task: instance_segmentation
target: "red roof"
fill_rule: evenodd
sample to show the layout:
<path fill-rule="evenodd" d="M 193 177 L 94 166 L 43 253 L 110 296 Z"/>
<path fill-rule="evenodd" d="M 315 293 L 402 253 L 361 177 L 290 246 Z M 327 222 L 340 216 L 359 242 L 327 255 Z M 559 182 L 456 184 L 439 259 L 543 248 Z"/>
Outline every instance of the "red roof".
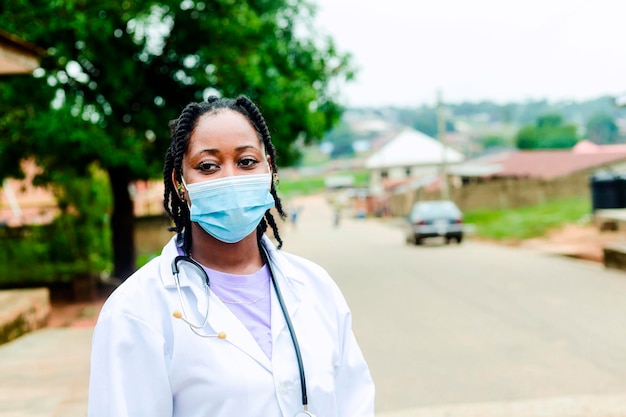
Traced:
<path fill-rule="evenodd" d="M 493 176 L 500 177 L 525 177 L 534 178 L 551 179 L 573 173 L 601 167 L 624 160 L 626 160 L 626 151 L 616 152 L 580 153 L 575 153 L 571 151 L 545 150 L 541 151 L 523 151 L 511 153 L 501 160 L 497 162 L 501 167 L 499 171 L 493 174 Z"/>
<path fill-rule="evenodd" d="M 387 178 L 385 178 L 381 181 L 385 189 L 393 189 L 407 184 L 414 180 L 414 178 L 410 177 L 406 177 L 406 178 L 391 180 Z"/>
<path fill-rule="evenodd" d="M 523 177 L 528 178 L 551 179 L 579 172 L 603 168 L 626 160 L 626 144 L 598 145 L 588 141 L 581 141 L 574 148 L 566 150 L 540 150 L 510 151 L 475 159 L 453 167 L 451 171 L 456 175 L 472 177 Z"/>

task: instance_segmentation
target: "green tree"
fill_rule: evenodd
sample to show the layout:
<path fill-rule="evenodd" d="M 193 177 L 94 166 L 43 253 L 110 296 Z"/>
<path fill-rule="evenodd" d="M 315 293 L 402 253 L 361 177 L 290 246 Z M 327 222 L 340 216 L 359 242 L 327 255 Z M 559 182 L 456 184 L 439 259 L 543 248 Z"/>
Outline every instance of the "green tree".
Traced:
<path fill-rule="evenodd" d="M 43 48 L 48 52 L 34 78 L 14 77 L 0 79 L 0 177 L 16 173 L 19 159 L 32 154 L 46 171 L 71 166 L 78 174 L 96 161 L 108 174 L 114 205 L 111 220 L 115 277 L 126 278 L 135 268 L 135 248 L 133 238 L 133 207 L 127 186 L 134 180 L 160 177 L 163 157 L 169 141 L 167 125 L 190 100 L 201 100 L 211 93 L 229 97 L 245 94 L 259 105 L 270 124 L 281 166 L 296 162 L 300 153 L 294 144 L 297 138 L 309 144 L 322 136 L 338 118 L 341 110 L 334 100 L 332 86 L 339 79 L 352 77 L 350 57 L 338 51 L 330 38 L 316 36 L 311 22 L 316 10 L 305 0 L 215 0 L 207 2 L 192 0 L 147 0 L 125 1 L 101 0 L 16 0 L 2 4 L 0 27 Z"/>
<path fill-rule="evenodd" d="M 491 135 L 491 136 L 482 137 L 477 141 L 482 145 L 483 149 L 504 148 L 511 146 L 507 140 L 500 136 Z"/>
<path fill-rule="evenodd" d="M 350 129 L 349 125 L 341 120 L 334 128 L 333 127 L 323 139 L 333 144 L 333 148 L 330 154 L 331 158 L 352 157 L 355 155 L 353 147 L 353 143 L 355 139 L 355 134 Z"/>
<path fill-rule="evenodd" d="M 533 149 L 539 148 L 539 133 L 537 127 L 534 125 L 528 125 L 521 128 L 518 132 L 516 136 L 515 141 L 517 148 L 522 150 Z"/>
<path fill-rule="evenodd" d="M 617 125 L 612 117 L 605 113 L 597 113 L 588 120 L 586 125 L 587 131 L 587 136 L 589 140 L 597 144 L 613 144 L 618 142 L 619 136 L 619 130 Z"/>
<path fill-rule="evenodd" d="M 563 119 L 561 115 L 557 114 L 547 114 L 538 117 L 535 124 L 538 129 L 552 129 L 563 125 Z"/>
<path fill-rule="evenodd" d="M 515 138 L 515 143 L 518 149 L 564 149 L 573 147 L 580 139 L 578 135 L 576 126 L 572 124 L 563 124 L 563 120 L 561 116 L 557 114 L 546 114 L 538 117 L 534 124 L 523 126 L 518 132 Z"/>

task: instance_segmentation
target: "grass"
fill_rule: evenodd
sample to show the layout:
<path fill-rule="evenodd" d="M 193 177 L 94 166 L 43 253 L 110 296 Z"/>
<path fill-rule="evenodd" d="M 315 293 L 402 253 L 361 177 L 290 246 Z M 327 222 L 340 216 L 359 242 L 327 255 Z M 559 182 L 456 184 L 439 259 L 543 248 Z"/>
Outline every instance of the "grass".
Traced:
<path fill-rule="evenodd" d="M 350 172 L 334 172 L 331 174 L 325 174 L 306 176 L 295 178 L 281 178 L 278 187 L 278 193 L 281 198 L 288 199 L 297 196 L 311 195 L 325 191 L 325 183 L 324 181 L 327 176 L 335 176 L 348 175 L 354 177 L 354 187 L 366 187 L 369 181 L 369 172 L 365 171 L 352 171 Z"/>
<path fill-rule="evenodd" d="M 280 182 L 277 188 L 278 193 L 281 198 L 288 198 L 296 196 L 311 195 L 323 191 L 325 187 L 323 176 L 314 176 L 310 177 L 287 179 L 281 178 Z"/>
<path fill-rule="evenodd" d="M 551 202 L 539 205 L 512 209 L 492 210 L 473 210 L 464 212 L 464 221 L 475 226 L 475 235 L 481 237 L 502 240 L 514 239 L 515 240 L 543 236 L 549 231 L 570 223 L 580 223 L 588 220 L 591 212 L 590 201 L 586 198 L 570 198 Z"/>

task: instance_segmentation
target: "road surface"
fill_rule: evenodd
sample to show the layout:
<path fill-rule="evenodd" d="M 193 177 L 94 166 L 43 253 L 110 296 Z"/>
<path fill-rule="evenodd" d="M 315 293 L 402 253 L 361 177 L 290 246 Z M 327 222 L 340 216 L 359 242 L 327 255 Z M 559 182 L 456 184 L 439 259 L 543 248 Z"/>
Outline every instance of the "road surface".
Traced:
<path fill-rule="evenodd" d="M 377 412 L 390 416 L 436 415 L 436 409 L 444 415 L 474 415 L 461 413 L 472 403 L 486 415 L 494 403 L 519 408 L 584 407 L 598 410 L 605 406 L 613 413 L 618 408 L 626 413 L 626 273 L 606 270 L 601 265 L 528 250 L 467 241 L 460 245 L 432 242 L 422 247 L 405 245 L 402 231 L 396 224 L 374 219 L 363 220 L 343 218 L 338 227 L 333 227 L 333 213 L 321 198 L 307 198 L 296 227 L 287 224 L 283 229 L 284 250 L 302 255 L 323 265 L 339 284 L 353 311 L 355 332 L 370 366 L 377 388 Z M 522 410 L 519 415 L 533 414 Z"/>

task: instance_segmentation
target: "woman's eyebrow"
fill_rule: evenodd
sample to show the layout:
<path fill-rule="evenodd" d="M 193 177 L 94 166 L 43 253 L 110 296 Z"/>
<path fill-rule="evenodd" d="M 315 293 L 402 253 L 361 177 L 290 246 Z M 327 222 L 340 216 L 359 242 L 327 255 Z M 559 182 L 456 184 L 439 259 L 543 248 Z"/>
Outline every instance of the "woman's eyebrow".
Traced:
<path fill-rule="evenodd" d="M 214 148 L 207 148 L 201 150 L 197 152 L 197 155 L 208 154 L 213 155 L 217 155 L 221 153 L 220 149 Z M 240 152 L 250 149 L 260 151 L 262 150 L 258 147 L 251 145 L 243 145 L 235 148 L 235 151 Z"/>
<path fill-rule="evenodd" d="M 260 150 L 260 148 L 250 145 L 242 145 L 244 146 L 240 146 L 234 149 L 237 151 L 241 151 L 249 149 L 258 150 Z"/>
<path fill-rule="evenodd" d="M 219 154 L 220 152 L 220 150 L 219 149 L 211 148 L 206 148 L 208 149 L 203 149 L 197 152 L 198 156 L 199 155 L 206 153 L 213 155 Z"/>

